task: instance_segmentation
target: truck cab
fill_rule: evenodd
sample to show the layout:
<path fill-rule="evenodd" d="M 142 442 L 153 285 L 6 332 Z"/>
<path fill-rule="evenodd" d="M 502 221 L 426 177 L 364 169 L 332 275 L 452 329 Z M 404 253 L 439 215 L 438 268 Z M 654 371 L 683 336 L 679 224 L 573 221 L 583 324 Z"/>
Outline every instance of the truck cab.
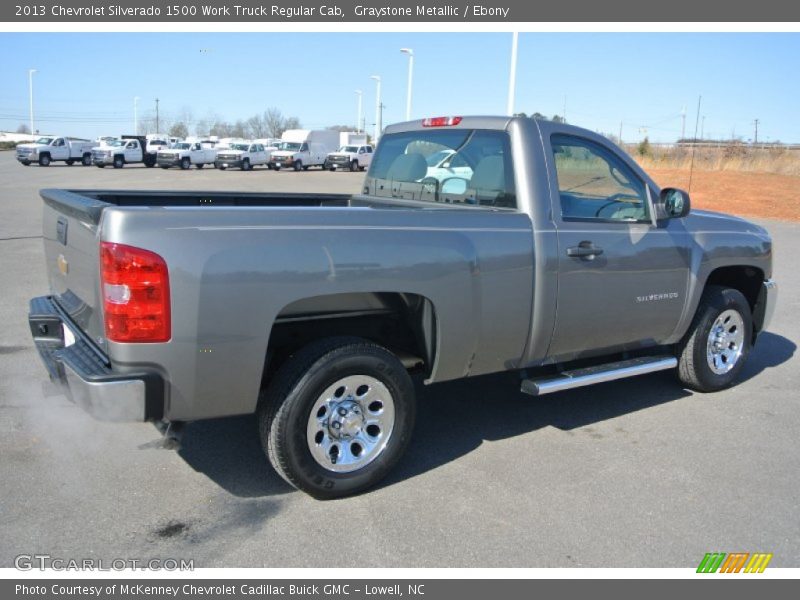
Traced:
<path fill-rule="evenodd" d="M 171 149 L 162 150 L 157 153 L 157 165 L 165 169 L 173 166 L 177 166 L 184 170 L 189 169 L 193 164 L 196 168 L 201 169 L 207 164 L 212 164 L 216 161 L 217 152 L 214 148 L 214 144 L 196 141 L 192 142 L 178 142 Z"/>
<path fill-rule="evenodd" d="M 364 144 L 365 145 L 344 145 L 334 152 L 327 155 L 324 168 L 334 171 L 338 168 L 345 168 L 351 171 L 366 170 L 372 162 L 373 146 Z"/>
<path fill-rule="evenodd" d="M 116 169 L 123 168 L 126 164 L 143 163 L 148 167 L 156 165 L 156 154 L 146 150 L 147 139 L 142 136 L 123 136 L 119 139 L 112 140 L 106 144 L 93 148 L 92 153 L 93 164 L 98 167 L 103 168 L 108 165 L 112 165 Z"/>
<path fill-rule="evenodd" d="M 238 168 L 244 171 L 248 171 L 259 165 L 267 165 L 268 158 L 268 154 L 263 144 L 255 142 L 234 142 L 225 148 L 219 150 L 214 161 L 215 167 L 221 170 L 225 170 L 229 168 Z"/>
<path fill-rule="evenodd" d="M 92 143 L 88 141 L 65 137 L 43 136 L 33 143 L 27 144 L 21 144 L 16 147 L 16 159 L 26 167 L 36 161 L 40 166 L 49 166 L 52 161 L 63 161 L 70 165 L 80 161 L 85 167 L 91 164 L 91 153 Z"/>

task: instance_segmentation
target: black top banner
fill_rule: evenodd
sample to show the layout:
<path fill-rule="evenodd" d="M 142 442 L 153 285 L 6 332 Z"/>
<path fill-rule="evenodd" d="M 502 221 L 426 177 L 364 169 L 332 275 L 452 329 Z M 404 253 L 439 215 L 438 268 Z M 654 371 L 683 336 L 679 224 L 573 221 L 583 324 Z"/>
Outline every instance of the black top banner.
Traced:
<path fill-rule="evenodd" d="M 268 22 L 316 22 L 331 23 L 354 22 L 795 22 L 800 21 L 800 3 L 783 0 L 671 0 L 667 2 L 643 2 L 639 0 L 573 0 L 567 2 L 508 0 L 457 1 L 359 0 L 289 0 L 266 2 L 255 0 L 136 0 L 132 1 L 114 0 L 41 0 L 32 2 L 4 3 L 0 7 L 0 16 L 3 22 L 43 23 L 48 22 Z"/>

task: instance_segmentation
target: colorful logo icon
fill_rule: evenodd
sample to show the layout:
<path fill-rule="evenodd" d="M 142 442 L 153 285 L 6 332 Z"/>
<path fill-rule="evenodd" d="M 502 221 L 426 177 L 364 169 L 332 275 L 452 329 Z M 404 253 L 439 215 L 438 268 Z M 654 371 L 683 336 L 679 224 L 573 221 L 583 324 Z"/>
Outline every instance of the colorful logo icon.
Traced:
<path fill-rule="evenodd" d="M 701 561 L 696 571 L 698 573 L 763 573 L 774 555 L 770 553 L 706 553 L 704 557 Z"/>

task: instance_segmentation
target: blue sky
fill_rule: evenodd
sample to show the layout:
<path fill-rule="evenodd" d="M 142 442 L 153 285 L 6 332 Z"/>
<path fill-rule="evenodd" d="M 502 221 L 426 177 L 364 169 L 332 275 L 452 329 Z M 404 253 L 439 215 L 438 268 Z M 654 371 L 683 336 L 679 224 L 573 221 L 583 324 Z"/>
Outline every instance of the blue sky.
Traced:
<path fill-rule="evenodd" d="M 88 137 L 129 133 L 133 126 L 133 96 L 139 96 L 140 119 L 154 112 L 154 98 L 159 97 L 161 114 L 170 119 L 190 108 L 196 121 L 214 113 L 232 122 L 274 106 L 312 128 L 355 123 L 357 102 L 354 90 L 362 88 L 364 112 L 369 132 L 375 114 L 375 83 L 368 76 L 381 75 L 384 124 L 404 120 L 408 58 L 398 50 L 409 46 L 415 51 L 413 117 L 453 114 L 502 114 L 506 108 L 511 33 L 234 33 L 112 33 L 1 33 L 0 38 L 0 130 L 13 130 L 28 120 L 28 69 L 34 68 L 34 104 L 37 130 Z M 681 110 L 686 107 L 686 135 L 693 134 L 698 96 L 702 95 L 705 137 L 753 137 L 753 120 L 759 118 L 759 140 L 800 142 L 800 80 L 795 73 L 800 50 L 800 34 L 562 33 L 520 33 L 516 103 L 516 111 L 562 114 L 565 100 L 568 122 L 617 135 L 621 126 L 625 141 L 641 139 L 645 133 L 654 141 L 672 141 L 681 134 Z"/>

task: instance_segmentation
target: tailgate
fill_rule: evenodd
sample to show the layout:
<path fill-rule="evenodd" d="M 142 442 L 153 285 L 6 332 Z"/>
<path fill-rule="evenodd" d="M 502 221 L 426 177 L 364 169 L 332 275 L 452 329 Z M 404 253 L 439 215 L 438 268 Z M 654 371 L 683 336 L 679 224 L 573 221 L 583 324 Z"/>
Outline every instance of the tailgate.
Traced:
<path fill-rule="evenodd" d="M 57 303 L 94 342 L 104 347 L 104 328 L 101 311 L 99 280 L 99 241 L 97 233 L 102 210 L 107 203 L 73 192 L 49 189 L 39 192 L 44 201 L 43 224 L 43 234 L 47 274 L 51 294 Z"/>

